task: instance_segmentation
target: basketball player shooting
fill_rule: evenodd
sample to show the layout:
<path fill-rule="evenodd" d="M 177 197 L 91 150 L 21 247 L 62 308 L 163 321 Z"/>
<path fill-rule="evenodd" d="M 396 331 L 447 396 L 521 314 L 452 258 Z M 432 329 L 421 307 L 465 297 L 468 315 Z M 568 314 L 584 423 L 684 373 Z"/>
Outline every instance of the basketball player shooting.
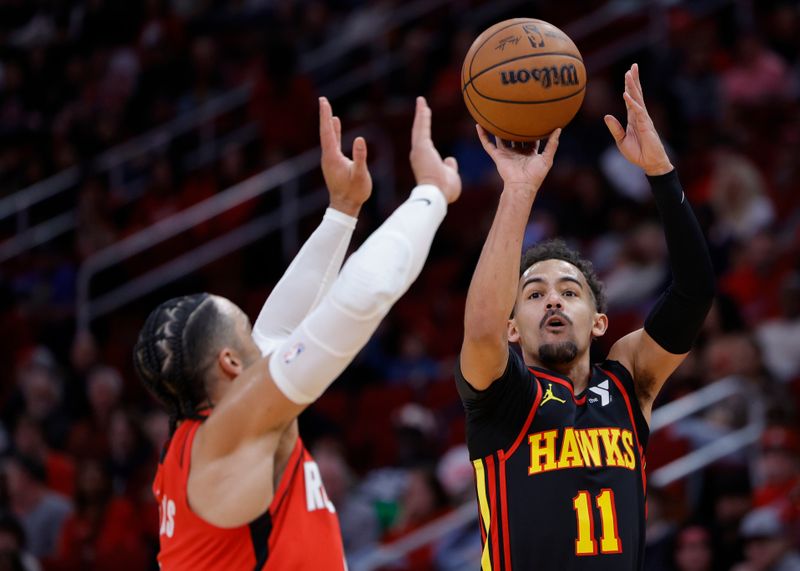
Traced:
<path fill-rule="evenodd" d="M 589 349 L 592 340 L 605 334 L 608 325 L 602 287 L 590 264 L 560 241 L 543 242 L 527 251 L 520 262 L 523 235 L 535 197 L 553 162 L 561 131 L 552 133 L 543 152 L 520 152 L 489 140 L 487 133 L 478 127 L 483 147 L 494 161 L 504 184 L 498 208 L 471 282 L 466 305 L 464 339 L 455 379 L 467 414 L 467 440 L 476 475 L 483 544 L 482 570 L 596 571 L 644 569 L 646 483 L 643 469 L 652 405 L 665 380 L 686 357 L 710 307 L 714 289 L 713 269 L 705 240 L 645 106 L 636 63 L 625 75 L 626 129 L 610 114 L 604 120 L 622 155 L 648 175 L 664 228 L 673 280 L 640 328 L 617 341 L 603 363 L 591 365 Z M 521 356 L 509 349 L 508 342 L 520 344 Z"/>
<path fill-rule="evenodd" d="M 449 205 L 459 197 L 461 184 L 454 158 L 442 160 L 431 140 L 431 112 L 423 98 L 417 99 L 410 159 L 417 184 L 410 196 L 341 267 L 360 208 L 371 194 L 371 179 L 366 165 L 367 147 L 363 137 L 354 140 L 352 161 L 341 153 L 341 125 L 325 98 L 320 100 L 320 131 L 323 173 L 330 195 L 330 208 L 271 293 L 252 329 L 246 315 L 232 301 L 205 293 L 174 298 L 158 306 L 146 320 L 134 352 L 135 366 L 142 381 L 171 415 L 171 439 L 165 448 L 153 487 L 160 509 L 160 567 L 165 570 L 333 570 L 346 568 L 339 527 L 334 508 L 325 493 L 318 468 L 298 437 L 297 416 L 339 376 L 376 329 L 380 321 L 420 273 L 435 233 Z"/>

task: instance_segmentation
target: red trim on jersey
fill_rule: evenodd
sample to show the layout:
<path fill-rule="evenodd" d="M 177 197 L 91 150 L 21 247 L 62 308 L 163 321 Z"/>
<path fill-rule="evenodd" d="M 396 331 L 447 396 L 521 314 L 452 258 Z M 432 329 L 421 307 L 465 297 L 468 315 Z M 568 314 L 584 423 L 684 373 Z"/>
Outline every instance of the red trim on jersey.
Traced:
<path fill-rule="evenodd" d="M 501 449 L 498 453 L 508 457 L 511 457 L 522 441 L 532 422 L 538 409 L 542 396 L 542 385 L 537 381 L 537 394 L 534 403 L 523 427 L 509 450 L 504 453 Z"/>
<path fill-rule="evenodd" d="M 574 388 L 571 383 L 561 378 L 554 376 L 529 368 L 529 371 L 538 377 L 541 377 L 553 382 L 560 384 L 569 390 L 576 405 L 583 406 L 586 402 L 586 395 L 579 398 L 575 398 Z"/>
<path fill-rule="evenodd" d="M 637 446 L 640 453 L 640 467 L 639 469 L 641 474 L 643 487 L 643 492 L 646 497 L 647 488 L 646 477 L 644 467 L 644 457 L 643 448 L 639 440 L 636 422 L 629 396 L 620 380 L 612 373 L 604 369 L 597 367 L 599 369 L 613 380 L 615 384 L 622 394 L 627 408 Z"/>
<path fill-rule="evenodd" d="M 500 503 L 502 510 L 502 527 L 504 558 L 504 569 L 511 570 L 510 541 L 508 518 L 508 508 L 506 484 L 505 465 L 506 458 L 502 450 L 498 452 L 499 463 L 500 497 Z"/>
<path fill-rule="evenodd" d="M 496 484 L 495 465 L 493 456 L 486 457 L 487 477 L 487 486 L 489 490 L 490 510 L 490 525 L 489 534 L 491 539 L 492 563 L 494 569 L 500 569 L 498 537 L 497 499 Z"/>

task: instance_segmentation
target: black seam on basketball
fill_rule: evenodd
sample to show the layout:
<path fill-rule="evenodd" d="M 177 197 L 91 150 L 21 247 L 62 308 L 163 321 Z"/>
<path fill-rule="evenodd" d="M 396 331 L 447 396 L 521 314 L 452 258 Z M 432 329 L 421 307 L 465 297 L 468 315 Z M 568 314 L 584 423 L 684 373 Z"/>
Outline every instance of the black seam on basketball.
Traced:
<path fill-rule="evenodd" d="M 535 54 L 527 54 L 522 56 L 518 56 L 493 65 L 486 68 L 474 76 L 470 76 L 469 80 L 464 85 L 461 90 L 465 89 L 468 85 L 472 84 L 474 80 L 491 70 L 506 64 L 528 58 L 551 56 L 563 56 L 578 60 L 584 65 L 584 74 L 585 72 L 585 65 L 582 59 L 571 54 L 562 52 L 547 52 L 549 53 Z M 483 96 L 477 89 L 475 91 Z"/>
<path fill-rule="evenodd" d="M 489 101 L 524 105 L 537 104 L 545 104 L 565 100 L 581 94 L 585 90 L 586 86 L 585 85 L 577 91 L 571 94 L 561 97 L 538 101 L 519 101 L 502 99 L 490 97 L 483 94 L 476 89 L 474 85 L 472 87 L 480 97 Z"/>
<path fill-rule="evenodd" d="M 542 21 L 537 19 L 529 18 L 517 18 L 515 22 L 503 27 L 499 29 L 494 32 L 481 43 L 475 51 L 469 68 L 471 78 L 472 74 L 472 64 L 477 54 L 486 43 L 500 32 L 514 26 L 520 25 L 523 23 L 519 20 L 524 20 L 529 22 L 536 21 Z"/>
<path fill-rule="evenodd" d="M 533 135 L 517 133 L 510 131 L 506 130 L 487 118 L 479 109 L 474 103 L 471 98 L 468 92 L 465 92 L 466 97 L 469 99 L 469 102 L 476 113 L 482 117 L 486 122 L 494 127 L 499 130 L 510 135 L 515 136 L 529 138 L 533 140 L 541 139 L 545 137 L 545 135 Z"/>

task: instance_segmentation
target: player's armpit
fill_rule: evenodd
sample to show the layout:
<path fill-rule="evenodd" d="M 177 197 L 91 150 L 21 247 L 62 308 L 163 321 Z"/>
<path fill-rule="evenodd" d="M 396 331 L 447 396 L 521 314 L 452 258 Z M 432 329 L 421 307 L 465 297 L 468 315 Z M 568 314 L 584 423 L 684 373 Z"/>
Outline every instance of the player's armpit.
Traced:
<path fill-rule="evenodd" d="M 262 358 L 233 380 L 222 398 L 214 407 L 211 413 L 199 429 L 195 438 L 193 459 L 200 463 L 213 461 L 220 458 L 229 456 L 246 443 L 272 432 L 280 432 L 308 405 L 299 405 L 289 400 L 273 381 L 268 368 L 268 358 Z"/>
<path fill-rule="evenodd" d="M 276 386 L 269 373 L 267 358 L 262 358 L 233 380 L 222 398 L 214 407 L 210 415 L 199 427 L 192 443 L 191 456 L 191 467 L 187 492 L 193 511 L 207 522 L 220 527 L 234 527 L 248 523 L 267 509 L 272 498 L 272 477 L 274 456 L 282 433 L 306 406 L 293 403 Z"/>
<path fill-rule="evenodd" d="M 274 496 L 275 455 L 281 435 L 277 430 L 256 439 L 251 439 L 242 443 L 228 455 L 211 459 L 204 459 L 205 453 L 201 439 L 195 438 L 193 450 L 185 453 L 191 453 L 191 469 L 187 483 L 187 500 L 193 513 L 214 526 L 225 528 L 232 528 L 249 524 L 268 509 Z"/>
<path fill-rule="evenodd" d="M 486 390 L 493 382 L 501 377 L 506 369 L 508 362 L 508 345 L 506 339 L 473 339 L 465 336 L 460 355 L 460 364 L 463 377 L 473 388 L 479 391 Z"/>
<path fill-rule="evenodd" d="M 651 414 L 653 402 L 667 379 L 686 357 L 689 353 L 677 354 L 671 353 L 662 347 L 643 329 L 639 329 L 621 338 L 614 344 L 607 358 L 617 361 L 627 368 L 634 380 L 638 400 L 643 413 L 649 423 Z"/>

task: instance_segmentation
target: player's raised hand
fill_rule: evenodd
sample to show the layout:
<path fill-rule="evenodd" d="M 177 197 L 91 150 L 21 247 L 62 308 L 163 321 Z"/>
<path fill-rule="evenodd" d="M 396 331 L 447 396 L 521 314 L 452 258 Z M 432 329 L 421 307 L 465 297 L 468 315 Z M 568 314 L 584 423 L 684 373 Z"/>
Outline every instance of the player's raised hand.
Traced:
<path fill-rule="evenodd" d="M 432 113 L 424 97 L 417 97 L 416 106 L 411 138 L 410 162 L 418 185 L 427 184 L 433 184 L 442 191 L 446 198 L 448 203 L 453 203 L 461 195 L 461 181 L 458 171 L 458 166 L 454 157 L 447 157 L 444 161 L 431 140 L 431 121 Z"/>
<path fill-rule="evenodd" d="M 605 115 L 604 120 L 622 155 L 630 162 L 642 168 L 646 174 L 653 176 L 669 173 L 674 168 L 670 161 L 668 156 L 646 108 L 639 76 L 638 64 L 634 63 L 625 75 L 625 90 L 623 96 L 627 110 L 627 127 L 623 128 L 620 122 L 613 115 Z"/>
<path fill-rule="evenodd" d="M 490 135 L 482 126 L 476 125 L 479 137 L 484 149 L 494 162 L 506 188 L 517 188 L 535 194 L 538 190 L 552 166 L 559 141 L 561 129 L 557 129 L 550 134 L 543 152 L 539 153 L 539 141 L 529 146 L 514 148 L 507 146 L 503 141 L 496 137 L 494 142 L 490 141 Z"/>
<path fill-rule="evenodd" d="M 357 216 L 363 203 L 370 197 L 372 189 L 372 181 L 367 166 L 367 146 L 363 137 L 357 137 L 352 143 L 352 160 L 343 154 L 341 146 L 341 120 L 333 115 L 331 106 L 326 98 L 320 97 L 319 102 L 320 124 L 320 140 L 322 152 L 321 163 L 323 174 L 329 193 L 331 207 L 351 216 Z"/>

